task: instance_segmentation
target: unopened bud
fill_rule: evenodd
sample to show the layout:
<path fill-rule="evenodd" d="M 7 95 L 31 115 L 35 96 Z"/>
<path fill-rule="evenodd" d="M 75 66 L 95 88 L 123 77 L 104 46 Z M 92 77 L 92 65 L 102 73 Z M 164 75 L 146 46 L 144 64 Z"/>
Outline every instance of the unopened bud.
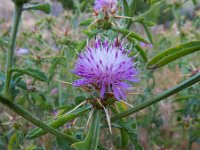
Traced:
<path fill-rule="evenodd" d="M 27 79 L 26 82 L 27 87 L 28 86 L 32 85 L 32 80 L 31 79 Z"/>

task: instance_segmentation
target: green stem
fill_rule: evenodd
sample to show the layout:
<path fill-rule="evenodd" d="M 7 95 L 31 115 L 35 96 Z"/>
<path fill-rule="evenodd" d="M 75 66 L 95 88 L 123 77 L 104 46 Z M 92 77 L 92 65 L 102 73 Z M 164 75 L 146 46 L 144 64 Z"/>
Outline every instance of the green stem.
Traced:
<path fill-rule="evenodd" d="M 7 97 L 8 96 L 10 87 L 11 75 L 12 77 L 12 72 L 10 72 L 10 69 L 12 69 L 14 57 L 14 51 L 15 47 L 16 39 L 17 34 L 20 20 L 22 14 L 23 8 L 23 4 L 17 5 L 16 3 L 15 5 L 15 9 L 13 17 L 13 22 L 11 32 L 11 34 L 8 47 L 7 56 L 6 73 L 6 81 L 4 89 L 4 93 Z"/>
<path fill-rule="evenodd" d="M 69 56 L 68 52 L 70 51 L 65 51 L 65 57 L 67 58 L 66 61 L 66 66 L 67 70 L 66 68 L 67 72 L 67 75 L 69 79 L 70 82 L 73 82 L 73 79 L 72 74 L 70 70 L 71 70 L 69 65 L 70 65 L 68 58 L 69 59 L 70 59 Z M 75 88 L 71 86 L 70 87 L 69 89 L 71 93 L 71 89 L 74 97 L 76 95 Z"/>
<path fill-rule="evenodd" d="M 100 127 L 101 122 L 102 110 L 94 110 L 94 112 L 92 116 L 92 121 L 91 121 L 89 130 L 87 135 L 84 141 L 78 142 L 73 144 L 72 147 L 79 150 L 96 150 L 97 148 L 98 143 L 99 139 Z"/>
<path fill-rule="evenodd" d="M 9 108 L 14 112 L 21 116 L 35 125 L 40 128 L 56 136 L 66 140 L 67 141 L 71 144 L 76 143 L 74 142 L 79 142 L 81 141 L 70 136 L 68 136 L 60 132 L 46 124 L 36 118 L 19 106 L 11 101 L 0 94 L 0 103 L 1 103 Z M 102 150 L 106 150 L 105 149 L 103 146 L 99 145 L 98 144 L 98 148 Z"/>
<path fill-rule="evenodd" d="M 162 100 L 182 90 L 193 85 L 194 84 L 200 81 L 200 73 L 199 73 L 194 76 L 184 81 L 172 88 L 167 90 L 159 95 L 135 107 L 123 112 L 116 115 L 111 118 L 111 121 L 115 121 L 132 114 L 141 110 Z"/>
<path fill-rule="evenodd" d="M 192 146 L 193 142 L 189 140 L 188 147 L 187 149 L 190 150 L 192 150 Z"/>
<path fill-rule="evenodd" d="M 134 15 L 136 10 L 137 0 L 133 0 L 130 5 L 130 9 L 131 7 L 130 12 L 130 17 L 134 17 L 132 16 Z M 132 20 L 130 19 L 128 19 L 128 22 L 126 26 L 126 29 L 129 29 L 132 23 Z"/>
<path fill-rule="evenodd" d="M 39 120 L 33 116 L 28 112 L 23 109 L 19 106 L 8 99 L 0 95 L 0 102 L 9 108 L 13 111 L 21 116 L 35 125 L 43 129 L 56 136 L 64 139 L 70 142 L 71 143 L 77 142 L 80 140 L 75 139 L 60 132 L 51 127 Z"/>

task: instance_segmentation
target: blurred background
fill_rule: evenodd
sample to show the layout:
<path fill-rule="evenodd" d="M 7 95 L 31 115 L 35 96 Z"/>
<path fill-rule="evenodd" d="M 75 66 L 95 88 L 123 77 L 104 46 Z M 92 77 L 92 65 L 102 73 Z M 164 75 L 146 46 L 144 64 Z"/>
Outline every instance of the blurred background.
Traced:
<path fill-rule="evenodd" d="M 16 102 L 21 105 L 42 120 L 47 120 L 60 113 L 63 113 L 76 105 L 87 96 L 84 92 L 69 85 L 64 84 L 57 81 L 58 79 L 72 83 L 77 77 L 71 73 L 77 54 L 76 48 L 87 36 L 83 31 L 88 27 L 80 26 L 80 22 L 93 16 L 93 0 L 32 0 L 31 2 L 51 3 L 52 12 L 48 15 L 41 12 L 24 12 L 22 18 L 16 45 L 15 56 L 16 66 L 22 68 L 29 67 L 39 69 L 43 71 L 47 74 L 50 81 L 48 85 L 44 83 L 38 82 L 27 76 L 22 77 L 27 88 L 19 88 L 15 89 L 16 95 Z M 134 115 L 137 121 L 139 141 L 145 150 L 200 150 L 200 86 L 199 83 L 161 102 L 139 112 Z M 168 0 L 163 2 L 159 8 L 155 9 L 147 16 L 148 20 L 155 24 L 149 28 L 153 35 L 154 44 L 139 43 L 147 53 L 148 57 L 150 58 L 162 51 L 178 44 L 195 40 L 200 40 L 200 1 L 190 0 Z M 160 69 L 153 71 L 145 70 L 145 63 L 138 57 L 141 82 L 134 85 L 134 92 L 141 94 L 137 95 L 129 95 L 128 102 L 134 106 L 174 86 L 184 80 L 200 71 L 200 53 L 198 52 L 182 58 Z M 34 126 L 29 123 L 6 108 L 0 105 L 0 149 L 4 150 L 10 147 L 14 150 L 20 149 L 27 150 L 56 149 L 67 150 L 71 148 L 64 141 L 57 139 L 51 135 L 46 135 L 37 139 L 31 140 L 25 140 L 24 135 Z M 13 4 L 11 0 L 0 0 L 0 71 L 4 72 L 8 39 L 12 22 Z M 86 121 L 87 117 L 81 119 L 72 121 L 62 128 L 63 132 L 79 137 Z M 101 142 L 110 148 L 115 138 L 116 149 L 123 149 L 116 141 L 120 140 L 119 136 L 111 135 L 107 129 L 105 133 L 101 132 Z M 137 0 L 133 16 L 137 16 L 143 13 L 151 7 L 151 0 Z M 130 26 L 129 29 L 145 37 L 147 36 L 143 28 L 140 24 L 136 23 Z M 1 80 L 0 80 L 0 89 L 4 88 Z M 0 75 L 0 79 L 4 77 Z"/>

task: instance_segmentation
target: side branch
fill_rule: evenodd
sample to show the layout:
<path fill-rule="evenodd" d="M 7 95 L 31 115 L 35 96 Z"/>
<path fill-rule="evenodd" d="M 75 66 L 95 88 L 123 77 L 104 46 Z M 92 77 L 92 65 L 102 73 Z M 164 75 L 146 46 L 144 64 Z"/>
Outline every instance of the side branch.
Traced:
<path fill-rule="evenodd" d="M 111 121 L 115 121 L 127 116 L 128 116 L 143 109 L 160 101 L 168 97 L 185 89 L 200 81 L 200 73 L 199 73 L 194 76 L 184 81 L 172 88 L 167 90 L 159 95 L 141 104 L 139 104 L 139 105 L 128 110 L 123 112 L 116 115 L 111 118 Z"/>
<path fill-rule="evenodd" d="M 28 112 L 19 106 L 8 99 L 1 95 L 0 96 L 0 101 L 1 103 L 9 108 L 16 113 L 32 123 L 37 126 L 43 129 L 56 136 L 64 139 L 70 142 L 71 143 L 77 142 L 80 141 L 76 139 L 66 135 L 49 126 L 40 120 L 33 116 Z"/>

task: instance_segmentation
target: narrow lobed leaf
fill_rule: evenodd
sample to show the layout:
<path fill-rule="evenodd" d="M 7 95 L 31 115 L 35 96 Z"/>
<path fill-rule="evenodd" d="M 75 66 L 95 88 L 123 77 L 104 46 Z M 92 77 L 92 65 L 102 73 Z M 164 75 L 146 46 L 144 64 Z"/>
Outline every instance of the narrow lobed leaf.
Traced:
<path fill-rule="evenodd" d="M 147 55 L 145 51 L 133 38 L 129 37 L 128 36 L 128 40 L 133 43 L 136 49 L 140 54 L 144 61 L 147 62 L 148 60 Z"/>
<path fill-rule="evenodd" d="M 84 141 L 80 142 L 77 142 L 72 145 L 73 148 L 80 150 L 95 150 L 97 149 L 97 145 L 99 140 L 100 127 L 102 112 L 101 110 L 94 110 L 94 113 L 92 118 L 92 122 L 91 122 L 89 131 Z"/>
<path fill-rule="evenodd" d="M 38 10 L 43 12 L 47 14 L 49 14 L 51 11 L 51 7 L 49 3 L 44 3 L 46 4 L 29 4 L 26 6 L 25 6 L 24 10 Z"/>
<path fill-rule="evenodd" d="M 127 0 L 122 0 L 123 4 L 124 15 L 126 16 L 130 16 L 130 8 L 127 2 Z"/>
<path fill-rule="evenodd" d="M 120 33 L 121 33 L 125 36 L 131 37 L 138 40 L 139 41 L 146 43 L 149 43 L 148 40 L 147 40 L 141 36 L 136 33 L 132 31 L 130 31 L 126 29 L 122 29 L 112 28 L 112 30 L 117 32 Z"/>
<path fill-rule="evenodd" d="M 190 54 L 199 50 L 200 50 L 200 41 L 194 41 L 190 42 L 178 45 L 172 48 L 170 48 L 166 50 L 165 50 L 159 54 L 155 56 L 147 63 L 146 67 L 150 69 L 153 69 L 161 67 L 169 63 L 186 55 Z"/>
<path fill-rule="evenodd" d="M 87 26 L 91 24 L 94 20 L 95 19 L 90 18 L 85 20 L 81 22 L 80 21 L 80 26 Z"/>
<path fill-rule="evenodd" d="M 62 126 L 68 122 L 72 120 L 85 114 L 86 111 L 90 108 L 92 107 L 90 106 L 88 106 L 84 108 L 81 108 L 75 111 L 68 115 L 65 115 L 65 114 L 57 117 L 54 119 L 46 122 L 48 123 L 45 123 L 52 127 L 54 128 L 58 128 Z M 36 138 L 43 135 L 47 133 L 48 132 L 40 128 L 36 128 L 32 130 L 27 134 L 26 138 L 29 139 Z"/>
<path fill-rule="evenodd" d="M 6 98 L 0 94 L 0 103 L 1 103 L 9 108 L 16 113 L 32 123 L 37 126 L 43 129 L 56 136 L 66 140 L 70 142 L 71 143 L 77 142 L 80 141 L 70 136 L 68 136 L 64 134 L 49 126 L 40 120 L 33 116 L 28 112 L 16 104 L 14 103 L 10 100 Z"/>
<path fill-rule="evenodd" d="M 35 69 L 30 68 L 22 69 L 15 68 L 10 71 L 13 72 L 22 73 L 18 75 L 22 75 L 25 74 L 30 76 L 41 81 L 46 82 L 47 82 L 47 77 L 44 72 L 39 71 L 41 70 Z"/>
<path fill-rule="evenodd" d="M 143 26 L 145 31 L 148 38 L 151 43 L 152 45 L 153 43 L 153 37 L 151 32 L 145 23 L 142 23 Z"/>

